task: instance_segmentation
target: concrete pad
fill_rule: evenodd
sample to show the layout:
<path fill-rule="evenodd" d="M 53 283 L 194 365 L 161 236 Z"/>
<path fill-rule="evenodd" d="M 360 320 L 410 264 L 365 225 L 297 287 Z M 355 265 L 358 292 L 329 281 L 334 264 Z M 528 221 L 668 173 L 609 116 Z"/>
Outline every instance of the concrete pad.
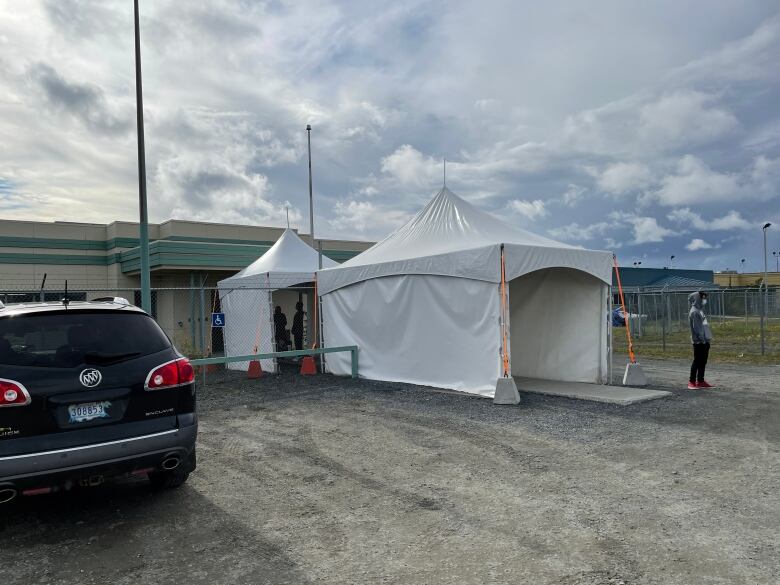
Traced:
<path fill-rule="evenodd" d="M 627 405 L 672 396 L 671 392 L 651 390 L 642 388 L 604 385 L 578 382 L 564 382 L 529 378 L 515 377 L 516 384 L 521 391 L 585 400 L 623 405 Z"/>

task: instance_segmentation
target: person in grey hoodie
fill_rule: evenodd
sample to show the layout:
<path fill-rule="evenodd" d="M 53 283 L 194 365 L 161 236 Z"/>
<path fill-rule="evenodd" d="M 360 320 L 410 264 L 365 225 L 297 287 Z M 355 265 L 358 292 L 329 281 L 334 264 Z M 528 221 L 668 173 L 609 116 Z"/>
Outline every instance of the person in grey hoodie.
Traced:
<path fill-rule="evenodd" d="M 690 310 L 689 315 L 689 322 L 693 347 L 693 362 L 691 368 L 688 389 L 715 388 L 705 380 L 705 371 L 712 338 L 712 333 L 703 309 L 707 302 L 707 292 L 699 291 L 689 295 Z"/>

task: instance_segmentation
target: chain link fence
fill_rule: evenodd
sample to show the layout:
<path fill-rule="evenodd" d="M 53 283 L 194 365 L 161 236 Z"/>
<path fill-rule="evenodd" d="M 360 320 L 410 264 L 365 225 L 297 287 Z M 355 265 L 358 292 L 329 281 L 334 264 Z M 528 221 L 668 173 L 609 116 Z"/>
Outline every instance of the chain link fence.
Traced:
<path fill-rule="evenodd" d="M 313 286 L 299 285 L 278 289 L 263 287 L 234 287 L 152 288 L 151 293 L 151 314 L 179 350 L 190 359 L 270 353 L 311 348 L 317 340 L 317 310 Z M 120 297 L 137 306 L 141 306 L 141 290 L 136 288 L 108 288 L 70 287 L 66 294 L 71 302 Z M 7 286 L 0 289 L 0 299 L 4 304 L 61 301 L 65 295 L 65 290 L 51 288 L 34 290 L 20 287 L 11 289 Z M 286 360 L 276 359 L 260 360 L 264 372 L 276 372 L 285 367 L 293 367 L 298 360 L 291 358 Z M 221 374 L 214 379 L 223 377 L 226 366 L 214 364 L 200 368 L 203 382 L 207 382 L 210 374 Z M 249 365 L 246 361 L 227 364 L 227 369 L 245 374 Z"/>
<path fill-rule="evenodd" d="M 750 357 L 774 359 L 780 356 L 780 291 L 779 287 L 754 288 L 714 288 L 708 291 L 708 303 L 704 310 L 714 335 L 713 353 L 721 357 L 737 360 Z M 631 332 L 638 350 L 646 355 L 689 353 L 691 344 L 688 320 L 689 305 L 688 298 L 691 291 L 656 291 L 625 291 L 626 313 L 629 317 Z M 615 347 L 619 350 L 625 343 L 625 336 L 615 331 Z M 613 299 L 614 307 L 620 308 L 618 299 Z"/>
<path fill-rule="evenodd" d="M 273 353 L 279 351 L 311 348 L 318 340 L 320 326 L 313 285 L 309 284 L 276 289 L 268 287 L 248 287 L 220 288 L 212 286 L 152 289 L 152 315 L 181 352 L 193 359 L 215 357 Z M 714 336 L 712 356 L 735 361 L 741 360 L 776 363 L 780 356 L 780 288 L 714 288 L 710 291 L 706 311 Z M 626 310 L 637 350 L 644 356 L 687 357 L 690 351 L 688 290 L 635 291 L 625 291 Z M 44 290 L 0 285 L 0 299 L 4 304 L 62 300 L 66 291 L 52 287 Z M 138 288 L 108 288 L 70 287 L 67 295 L 72 302 L 119 296 L 140 307 L 142 294 Z M 212 365 L 200 367 L 203 384 L 212 376 L 215 382 L 231 372 L 246 374 L 248 362 L 225 365 Z M 262 371 L 273 372 L 286 367 L 296 367 L 297 358 L 277 359 L 261 360 Z M 624 333 L 615 327 L 613 338 L 616 352 L 625 351 L 627 344 Z M 613 309 L 620 309 L 616 293 L 613 298 Z M 319 366 L 324 369 L 324 358 L 320 357 Z"/>

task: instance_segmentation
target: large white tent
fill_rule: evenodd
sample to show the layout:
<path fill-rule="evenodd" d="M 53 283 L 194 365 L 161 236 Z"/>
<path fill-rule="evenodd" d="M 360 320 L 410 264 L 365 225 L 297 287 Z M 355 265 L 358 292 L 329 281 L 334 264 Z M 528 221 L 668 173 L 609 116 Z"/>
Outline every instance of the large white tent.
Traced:
<path fill-rule="evenodd" d="M 273 295 L 274 291 L 312 282 L 319 267 L 319 255 L 292 230 L 288 228 L 271 248 L 257 260 L 237 274 L 218 283 L 221 310 L 225 313 L 224 342 L 226 356 L 239 356 L 276 351 L 273 320 Z M 260 360 L 263 371 L 276 372 L 275 360 Z M 247 361 L 228 364 L 230 369 L 247 370 Z M 324 268 L 338 266 L 336 262 L 324 256 L 322 260 Z"/>
<path fill-rule="evenodd" d="M 322 303 L 324 342 L 327 346 L 359 345 L 361 376 L 372 379 L 405 382 L 453 389 L 493 397 L 497 380 L 503 373 L 503 347 L 511 375 L 555 380 L 603 383 L 607 382 L 608 313 L 612 255 L 608 252 L 587 250 L 561 243 L 507 225 L 444 188 L 408 223 L 366 251 L 339 266 L 318 272 L 318 285 Z M 348 357 L 332 353 L 327 361 L 330 372 L 346 375 L 351 371 Z M 501 288 L 502 257 L 505 270 L 504 297 Z M 502 313 L 506 324 L 506 343 L 501 323 Z M 509 305 L 502 308 L 502 297 Z"/>

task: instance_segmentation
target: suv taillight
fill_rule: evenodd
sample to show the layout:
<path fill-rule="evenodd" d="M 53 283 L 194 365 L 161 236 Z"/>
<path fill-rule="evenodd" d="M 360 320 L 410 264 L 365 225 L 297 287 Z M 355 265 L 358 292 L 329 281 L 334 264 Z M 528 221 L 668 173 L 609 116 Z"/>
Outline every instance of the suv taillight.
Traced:
<path fill-rule="evenodd" d="M 148 374 L 145 384 L 145 390 L 153 390 L 171 388 L 191 383 L 194 381 L 195 374 L 192 366 L 187 358 L 182 358 L 162 364 L 154 369 Z"/>
<path fill-rule="evenodd" d="M 4 379 L 0 379 L 0 408 L 5 407 L 25 406 L 31 403 L 31 399 L 30 394 L 24 386 L 20 383 L 15 381 Z"/>

